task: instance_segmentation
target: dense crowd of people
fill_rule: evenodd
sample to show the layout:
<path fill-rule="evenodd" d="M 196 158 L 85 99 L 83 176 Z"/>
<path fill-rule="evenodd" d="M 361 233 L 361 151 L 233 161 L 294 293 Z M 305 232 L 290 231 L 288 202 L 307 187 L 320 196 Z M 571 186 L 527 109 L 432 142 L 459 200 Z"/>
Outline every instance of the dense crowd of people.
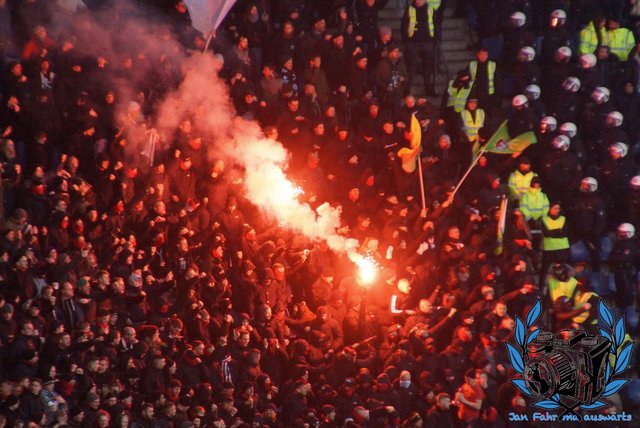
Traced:
<path fill-rule="evenodd" d="M 627 343 L 637 331 L 637 269 L 640 265 L 636 228 L 640 226 L 640 1 L 543 1 L 505 0 L 410 0 L 398 32 L 381 24 L 379 14 L 389 0 L 239 0 L 217 31 L 204 35 L 194 28 L 185 1 L 89 2 L 72 16 L 44 0 L 0 0 L 0 147 L 2 201 L 0 207 L 0 427 L 158 428 L 225 427 L 510 427 L 509 414 L 531 415 L 527 397 L 509 380 L 516 376 L 503 342 L 514 342 L 514 324 L 540 299 L 544 307 L 540 324 L 549 331 L 582 329 L 596 334 L 599 295 L 607 295 L 616 316 L 627 313 Z M 314 208 L 327 202 L 341 211 L 340 235 L 359 240 L 358 252 L 376 265 L 374 278 L 363 278 L 346 256 L 288 227 L 244 195 L 243 166 L 225 157 L 199 123 L 204 111 L 180 118 L 172 136 L 157 131 L 158 107 L 186 76 L 181 61 L 199 55 L 215 56 L 237 115 L 260 124 L 266 137 L 281 142 L 291 154 L 287 176 L 304 191 L 297 198 Z M 437 75 L 447 69 L 441 46 L 446 9 L 467 20 L 476 57 L 449 81 L 440 104 L 432 102 L 438 94 Z M 506 119 L 511 137 L 534 131 L 538 142 L 510 155 L 478 151 Z M 636 379 L 593 413 L 608 414 L 624 411 L 639 419 L 640 390 Z M 421 148 L 411 127 L 414 115 L 421 126 Z M 476 164 L 457 193 L 454 188 L 472 162 Z M 553 426 L 533 419 L 517 426 Z M 628 377 L 638 377 L 635 352 Z"/>

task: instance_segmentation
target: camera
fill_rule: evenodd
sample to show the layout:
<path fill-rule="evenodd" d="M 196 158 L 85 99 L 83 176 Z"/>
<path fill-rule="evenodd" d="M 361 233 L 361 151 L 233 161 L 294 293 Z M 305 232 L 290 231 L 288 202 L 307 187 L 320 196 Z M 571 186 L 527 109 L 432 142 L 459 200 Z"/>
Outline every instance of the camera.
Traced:
<path fill-rule="evenodd" d="M 555 394 L 574 399 L 583 404 L 591 404 L 600 396 L 605 385 L 605 373 L 606 363 L 611 342 L 605 337 L 587 334 L 584 330 L 572 331 L 564 330 L 554 335 L 549 332 L 541 332 L 530 346 L 529 357 L 525 367 L 524 377 L 529 390 L 536 396 L 542 399 L 548 398 Z"/>

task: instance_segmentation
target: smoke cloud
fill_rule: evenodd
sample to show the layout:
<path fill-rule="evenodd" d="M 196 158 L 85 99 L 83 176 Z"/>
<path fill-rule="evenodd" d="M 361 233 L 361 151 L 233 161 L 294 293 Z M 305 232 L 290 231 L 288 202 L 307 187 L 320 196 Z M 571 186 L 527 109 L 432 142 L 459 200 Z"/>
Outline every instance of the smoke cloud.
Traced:
<path fill-rule="evenodd" d="M 121 3 L 115 10 L 96 18 L 84 15 L 72 24 L 71 31 L 82 36 L 75 43 L 76 49 L 83 54 L 106 57 L 120 72 L 111 74 L 110 78 L 119 94 L 120 111 L 125 112 L 136 97 L 131 87 L 143 87 L 154 92 L 153 115 L 149 124 L 157 129 L 165 145 L 170 143 L 178 126 L 186 118 L 191 120 L 194 133 L 202 136 L 209 161 L 221 158 L 236 164 L 246 172 L 243 180 L 247 199 L 260 208 L 263 213 L 314 240 L 325 240 L 334 251 L 346 253 L 355 263 L 361 265 L 365 259 L 357 253 L 358 242 L 340 235 L 337 230 L 341 227 L 340 212 L 326 202 L 315 210 L 298 199 L 298 191 L 286 176 L 288 153 L 281 143 L 265 137 L 258 124 L 236 116 L 229 95 L 229 87 L 218 75 L 223 63 L 210 53 L 184 55 L 167 26 L 128 16 L 129 8 Z M 171 77 L 177 66 L 182 77 L 177 85 L 172 85 Z M 110 24 L 115 13 L 118 17 L 116 29 Z M 122 73 L 122 64 L 134 63 Z M 64 27 L 69 28 L 70 22 L 64 22 Z"/>

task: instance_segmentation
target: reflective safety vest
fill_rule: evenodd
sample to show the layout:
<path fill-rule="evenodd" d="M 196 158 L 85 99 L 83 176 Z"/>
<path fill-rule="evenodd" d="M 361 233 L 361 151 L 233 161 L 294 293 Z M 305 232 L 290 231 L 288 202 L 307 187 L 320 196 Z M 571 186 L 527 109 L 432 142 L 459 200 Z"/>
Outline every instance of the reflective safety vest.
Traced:
<path fill-rule="evenodd" d="M 570 249 L 569 241 L 568 237 L 559 237 L 561 238 L 544 236 L 543 239 L 543 251 L 552 251 Z M 564 216 L 560 216 L 556 219 L 553 219 L 547 215 L 542 217 L 542 221 L 545 228 L 550 231 L 555 230 L 561 230 L 564 226 L 566 219 Z M 544 228 L 543 233 L 544 235 Z"/>
<path fill-rule="evenodd" d="M 635 38 L 633 32 L 626 28 L 619 28 L 611 31 L 607 31 L 606 38 L 606 45 L 609 46 L 610 52 L 614 54 L 622 61 L 627 61 L 629 54 L 636 44 Z"/>
<path fill-rule="evenodd" d="M 539 220 L 549 209 L 549 201 L 547 195 L 540 189 L 530 188 L 527 192 L 522 195 L 519 202 L 519 209 L 525 217 L 526 220 L 532 219 L 535 220 Z"/>
<path fill-rule="evenodd" d="M 510 198 L 513 202 L 519 200 L 521 196 L 529 190 L 531 181 L 537 174 L 531 171 L 523 175 L 518 169 L 509 175 L 508 183 Z"/>
<path fill-rule="evenodd" d="M 598 46 L 598 36 L 595 27 L 594 23 L 591 21 L 585 28 L 580 31 L 579 36 L 580 42 L 578 51 L 580 55 L 585 54 L 591 53 L 595 53 Z M 605 26 L 599 30 L 601 37 L 600 36 L 601 43 L 606 44 L 606 31 Z"/>
<path fill-rule="evenodd" d="M 428 29 L 431 37 L 435 37 L 434 14 L 439 8 L 441 4 L 441 0 L 427 0 L 427 7 Z M 413 6 L 409 6 L 409 22 L 407 30 L 408 36 L 410 38 L 412 38 L 417 28 L 418 23 L 417 20 L 417 9 Z"/>
<path fill-rule="evenodd" d="M 592 292 L 587 292 L 583 293 L 579 291 L 576 291 L 573 301 L 573 308 L 577 309 L 587 303 L 589 299 L 593 296 L 597 296 L 597 294 Z M 573 323 L 582 324 L 588 319 L 589 315 L 589 311 L 586 311 L 572 318 Z M 597 324 L 597 319 L 593 318 L 589 324 Z"/>
<path fill-rule="evenodd" d="M 548 280 L 548 285 L 551 298 L 554 303 L 559 297 L 564 296 L 571 299 L 574 294 L 578 282 L 575 278 L 571 277 L 568 281 L 561 281 L 551 275 Z"/>
<path fill-rule="evenodd" d="M 461 114 L 462 118 L 464 131 L 467 136 L 469 142 L 476 142 L 478 138 L 479 129 L 483 127 L 485 119 L 485 114 L 484 110 L 477 108 L 475 114 L 475 122 L 471 113 L 468 109 L 463 110 Z"/>
<path fill-rule="evenodd" d="M 494 80 L 496 67 L 496 63 L 493 61 L 488 61 L 487 71 L 488 73 L 488 89 L 489 95 L 493 95 L 495 92 L 495 84 Z M 469 63 L 470 79 L 471 77 L 472 82 L 475 82 L 478 66 L 478 61 L 474 60 Z"/>
<path fill-rule="evenodd" d="M 462 87 L 458 89 L 453 86 L 454 80 L 456 79 L 452 79 L 449 83 L 447 91 L 448 92 L 447 107 L 453 107 L 454 111 L 458 113 L 462 112 L 466 104 L 466 101 L 471 90 L 471 87 Z"/>

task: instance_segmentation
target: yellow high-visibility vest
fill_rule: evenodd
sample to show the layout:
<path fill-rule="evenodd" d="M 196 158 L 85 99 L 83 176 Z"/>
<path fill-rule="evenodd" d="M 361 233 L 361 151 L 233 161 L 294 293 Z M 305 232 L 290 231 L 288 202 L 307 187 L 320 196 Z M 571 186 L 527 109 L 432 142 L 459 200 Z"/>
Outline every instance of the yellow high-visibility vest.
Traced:
<path fill-rule="evenodd" d="M 531 181 L 537 174 L 532 171 L 527 172 L 526 174 L 522 174 L 518 169 L 510 174 L 508 181 L 508 185 L 510 197 L 510 201 L 518 201 L 522 195 L 528 191 L 530 187 Z"/>
<path fill-rule="evenodd" d="M 479 129 L 483 127 L 485 119 L 485 114 L 484 109 L 476 109 L 475 122 L 471 113 L 468 109 L 463 110 L 461 114 L 462 116 L 464 131 L 467 136 L 469 142 L 476 142 L 478 138 Z"/>
<path fill-rule="evenodd" d="M 428 30 L 431 37 L 435 37 L 434 14 L 439 8 L 441 4 L 441 0 L 428 0 L 427 4 Z M 415 33 L 417 29 L 417 9 L 413 6 L 409 6 L 409 22 L 407 30 L 408 37 L 411 39 Z"/>
<path fill-rule="evenodd" d="M 561 281 L 551 275 L 548 280 L 548 286 L 551 298 L 554 303 L 558 298 L 563 296 L 571 299 L 574 294 L 575 289 L 578 283 L 576 279 L 572 277 L 567 281 Z"/>
<path fill-rule="evenodd" d="M 592 292 L 583 292 L 577 291 L 575 294 L 573 304 L 573 308 L 577 309 L 587 303 L 589 299 L 593 296 L 597 296 L 597 294 Z M 578 324 L 583 324 L 587 320 L 589 316 L 589 312 L 587 311 L 572 318 L 572 321 Z M 597 324 L 597 319 L 593 318 L 589 324 Z"/>
<path fill-rule="evenodd" d="M 591 53 L 595 53 L 598 46 L 598 36 L 593 21 L 591 21 L 585 28 L 581 30 L 579 34 L 580 42 L 578 51 L 580 55 L 585 54 Z M 606 42 L 606 30 L 604 27 L 599 30 L 601 37 L 600 39 L 603 44 Z"/>
<path fill-rule="evenodd" d="M 558 238 L 545 236 L 543 239 L 543 251 L 551 251 L 562 250 L 570 248 L 569 241 L 567 237 Z M 553 219 L 547 215 L 542 217 L 542 221 L 547 230 L 559 230 L 563 228 L 566 221 L 566 217 L 560 215 L 557 219 Z"/>
<path fill-rule="evenodd" d="M 530 188 L 527 192 L 522 195 L 519 202 L 519 209 L 525 217 L 526 220 L 532 219 L 535 220 L 539 220 L 549 209 L 549 201 L 547 196 L 539 187 L 538 189 Z"/>
<path fill-rule="evenodd" d="M 635 46 L 636 44 L 635 38 L 633 32 L 626 28 L 618 28 L 618 29 L 607 31 L 606 38 L 606 45 L 609 46 L 610 52 L 614 54 L 622 61 L 627 61 L 629 54 Z"/>
<path fill-rule="evenodd" d="M 447 91 L 448 92 L 447 107 L 452 107 L 456 113 L 461 113 L 465 107 L 468 96 L 471 90 L 471 86 L 467 87 L 455 88 L 453 84 L 455 79 L 452 79 L 449 83 Z"/>
<path fill-rule="evenodd" d="M 489 88 L 489 95 L 493 95 L 495 92 L 495 85 L 494 80 L 496 67 L 496 63 L 493 61 L 488 61 L 488 67 L 487 72 L 488 70 Z M 469 66 L 470 76 L 472 81 L 475 82 L 478 66 L 478 61 L 475 60 L 470 62 Z"/>

